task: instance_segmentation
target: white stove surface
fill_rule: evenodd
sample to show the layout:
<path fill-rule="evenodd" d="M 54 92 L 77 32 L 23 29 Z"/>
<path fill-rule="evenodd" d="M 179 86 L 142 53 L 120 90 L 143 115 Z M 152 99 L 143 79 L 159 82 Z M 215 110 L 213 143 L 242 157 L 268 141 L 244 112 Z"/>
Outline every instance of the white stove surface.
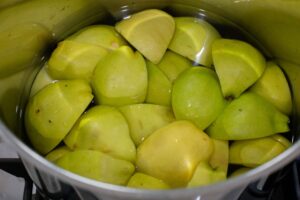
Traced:
<path fill-rule="evenodd" d="M 9 174 L 2 170 L 0 170 L 0 200 L 22 200 L 23 198 L 23 192 L 25 184 L 25 181 L 21 178 L 19 178 Z M 0 142 L 0 159 L 5 158 L 17 158 L 18 156 L 16 152 L 9 146 L 6 144 Z"/>

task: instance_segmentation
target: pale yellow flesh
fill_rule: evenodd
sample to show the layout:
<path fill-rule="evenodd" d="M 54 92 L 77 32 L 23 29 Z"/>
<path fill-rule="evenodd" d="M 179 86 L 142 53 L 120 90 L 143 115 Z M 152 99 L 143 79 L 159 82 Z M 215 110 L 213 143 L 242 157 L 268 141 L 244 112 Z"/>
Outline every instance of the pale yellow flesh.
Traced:
<path fill-rule="evenodd" d="M 230 175 L 229 177 L 231 178 L 234 177 L 241 175 L 245 173 L 246 173 L 252 169 L 252 168 L 243 167 L 241 168 L 240 168 L 236 170 L 231 174 Z"/>
<path fill-rule="evenodd" d="M 48 71 L 51 76 L 56 79 L 84 79 L 90 81 L 92 75 L 95 68 L 97 64 L 103 57 L 107 55 L 108 51 L 102 47 L 93 45 L 80 43 L 66 40 L 67 41 L 60 42 L 57 47 L 53 52 L 48 62 Z"/>
<path fill-rule="evenodd" d="M 70 132 L 66 137 L 64 141 L 67 146 L 72 149 L 78 149 L 97 150 L 108 154 L 114 157 L 134 162 L 136 157 L 136 151 L 135 146 L 130 136 L 129 131 L 128 125 L 125 118 L 123 116 L 116 108 L 108 106 L 95 106 L 84 113 L 74 126 Z"/>
<path fill-rule="evenodd" d="M 146 98 L 145 102 L 148 103 L 156 104 L 161 105 L 170 106 L 171 102 L 171 98 L 172 84 L 170 81 L 162 71 L 154 64 L 148 61 L 147 63 L 148 77 L 148 89 Z"/>
<path fill-rule="evenodd" d="M 289 118 L 285 115 L 280 112 L 270 103 L 263 98 L 256 94 L 252 92 L 244 92 L 240 97 L 235 99 L 228 104 L 214 122 L 210 125 L 206 131 L 212 138 L 224 140 L 239 140 L 252 139 L 264 137 L 279 133 L 289 132 Z"/>
<path fill-rule="evenodd" d="M 162 180 L 172 187 L 184 187 L 188 182 L 192 176 L 195 168 L 200 161 L 207 161 L 209 158 L 213 150 L 213 144 L 209 137 L 203 132 L 190 122 L 186 121 L 176 121 L 159 129 L 152 134 L 138 147 L 137 156 L 137 161 L 136 165 L 138 171 Z"/>
<path fill-rule="evenodd" d="M 274 140 L 272 135 L 268 137 L 250 140 L 236 141 L 230 146 L 230 158 L 229 160 L 231 164 L 238 164 L 243 165 L 247 167 L 256 167 L 274 158 L 280 154 L 288 148 L 288 147 L 279 142 L 275 138 Z M 278 135 L 277 135 L 276 137 L 283 137 Z"/>
<path fill-rule="evenodd" d="M 173 36 L 175 28 L 175 24 L 173 18 L 168 14 L 162 11 L 154 9 L 150 9 L 131 15 L 129 19 L 125 19 L 116 24 L 116 30 L 133 46 L 147 58 L 147 59 L 156 64 L 160 61 L 164 54 Z"/>
<path fill-rule="evenodd" d="M 93 98 L 90 87 L 87 82 L 80 80 L 65 80 L 53 83 L 45 87 L 30 99 L 25 112 L 25 124 L 28 136 L 35 149 L 40 153 L 45 154 L 52 150 L 56 145 L 60 143 L 71 129 L 77 120 L 87 107 Z"/>
<path fill-rule="evenodd" d="M 229 146 L 228 141 L 224 140 L 222 140 L 212 139 L 213 144 L 214 148 L 213 152 L 208 163 L 209 163 L 213 170 L 223 171 L 226 176 L 228 168 L 229 160 Z"/>
<path fill-rule="evenodd" d="M 292 103 L 291 94 L 288 83 L 283 72 L 281 71 L 280 67 L 273 62 L 267 62 L 267 66 L 262 76 L 250 89 L 252 91 L 258 94 L 263 97 L 270 102 L 279 110 L 283 113 L 287 115 L 291 114 L 292 108 Z"/>
<path fill-rule="evenodd" d="M 123 46 L 118 49 L 109 53 L 108 55 L 101 59 L 97 65 L 92 78 L 92 83 L 93 89 L 96 99 L 99 104 L 104 104 L 108 105 L 117 106 L 129 104 L 140 103 L 144 102 L 146 97 L 148 80 L 147 79 L 147 70 L 146 65 L 144 59 L 141 54 L 137 52 L 133 52 L 131 48 L 127 46 Z"/>
<path fill-rule="evenodd" d="M 69 40 L 87 44 L 99 46 L 105 48 L 109 50 L 114 50 L 122 46 L 127 45 L 127 43 L 117 32 L 113 26 L 105 25 L 93 25 L 82 29 L 65 40 Z"/>
<path fill-rule="evenodd" d="M 192 62 L 186 58 L 178 54 L 171 51 L 166 51 L 166 52 L 162 59 L 157 65 L 160 70 L 166 75 L 171 82 L 172 83 L 174 82 L 181 73 L 192 66 Z"/>
<path fill-rule="evenodd" d="M 176 27 L 174 36 L 168 48 L 173 51 L 199 64 L 209 67 L 212 65 L 212 58 L 211 51 L 213 42 L 220 37 L 220 35 L 215 28 L 205 21 L 200 19 L 189 17 L 176 17 L 175 20 Z"/>
<path fill-rule="evenodd" d="M 55 163 L 56 161 L 67 153 L 72 151 L 71 149 L 65 146 L 60 146 L 62 147 L 59 147 L 53 150 L 46 155 L 45 158 L 50 161 Z"/>
<path fill-rule="evenodd" d="M 53 83 L 55 80 L 49 74 L 47 70 L 48 64 L 46 63 L 40 70 L 37 75 L 34 81 L 30 91 L 30 97 L 32 97 L 34 95 L 43 88 L 51 83 Z"/>
<path fill-rule="evenodd" d="M 187 186 L 189 188 L 193 187 L 209 185 L 214 183 L 226 180 L 226 172 L 225 172 L 221 170 L 215 170 L 206 162 L 200 162 L 197 166 L 193 175 Z"/>
<path fill-rule="evenodd" d="M 170 189 L 170 186 L 169 186 L 161 180 L 158 179 L 148 175 L 141 173 L 135 173 L 130 179 L 128 182 L 127 186 L 129 187 L 145 189 Z"/>
<path fill-rule="evenodd" d="M 165 106 L 150 104 L 133 104 L 130 105 L 119 107 L 119 109 L 125 117 L 128 123 L 130 130 L 131 137 L 134 142 L 137 146 L 141 144 L 145 139 L 155 131 L 160 128 L 174 121 L 175 120 L 172 112 L 170 108 Z"/>
<path fill-rule="evenodd" d="M 56 161 L 57 165 L 67 170 L 82 176 L 93 179 L 103 182 L 110 183 L 118 185 L 125 185 L 131 176 L 134 172 L 134 166 L 131 162 L 119 159 L 113 157 L 98 151 L 86 150 L 77 150 L 72 152 L 67 153 Z"/>
<path fill-rule="evenodd" d="M 245 42 L 239 40 L 227 39 L 218 39 L 213 43 L 212 50 L 213 64 L 219 79 L 224 97 L 237 97 L 258 80 L 263 73 L 266 65 L 266 61 L 261 53 L 251 45 Z"/>

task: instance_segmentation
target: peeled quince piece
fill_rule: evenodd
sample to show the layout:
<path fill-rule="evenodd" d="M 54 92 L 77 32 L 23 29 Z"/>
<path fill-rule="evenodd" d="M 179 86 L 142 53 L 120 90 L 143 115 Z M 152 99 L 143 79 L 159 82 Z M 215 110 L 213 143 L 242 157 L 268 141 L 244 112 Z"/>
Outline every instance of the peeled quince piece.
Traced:
<path fill-rule="evenodd" d="M 71 149 L 66 146 L 63 146 L 59 147 L 53 150 L 46 155 L 45 158 L 50 161 L 55 163 L 56 161 L 67 153 L 72 151 Z"/>
<path fill-rule="evenodd" d="M 176 119 L 181 120 L 190 120 L 202 130 L 206 129 L 212 122 L 216 119 L 223 109 L 226 103 L 224 98 L 215 72 L 210 69 L 203 67 L 191 67 L 179 76 L 174 83 L 172 93 L 172 106 Z"/>
<path fill-rule="evenodd" d="M 158 129 L 174 121 L 175 120 L 172 111 L 169 107 L 159 105 L 149 104 L 134 104 L 130 105 L 119 107 L 119 109 L 125 117 L 128 123 L 132 140 L 133 140 L 136 146 L 140 145 L 146 138 Z"/>
<path fill-rule="evenodd" d="M 69 40 L 82 43 L 99 46 L 104 48 L 108 50 L 114 50 L 122 46 L 128 45 L 127 44 L 127 43 L 123 37 L 119 35 L 119 34 L 115 29 L 115 27 L 108 25 L 92 25 L 94 26 L 89 26 L 77 32 L 65 40 Z"/>
<path fill-rule="evenodd" d="M 173 51 L 199 64 L 209 67 L 212 65 L 212 58 L 211 51 L 213 42 L 221 36 L 216 29 L 206 21 L 197 18 L 189 17 L 176 17 L 175 20 L 176 27 L 175 31 L 174 36 L 168 48 Z"/>
<path fill-rule="evenodd" d="M 229 160 L 231 164 L 236 164 L 243 165 L 247 167 L 256 167 L 263 164 L 268 161 L 274 158 L 287 149 L 291 145 L 287 139 L 286 140 L 283 136 L 277 135 L 272 136 L 256 139 L 240 141 L 234 141 L 230 147 L 230 158 Z M 277 140 L 282 140 L 285 142 L 280 142 Z"/>
<path fill-rule="evenodd" d="M 100 104 L 116 106 L 139 103 L 143 103 L 146 97 L 147 91 L 148 78 L 146 65 L 143 56 L 138 52 L 134 52 L 129 46 L 123 46 L 111 52 L 101 59 L 97 65 L 92 78 L 92 85 L 96 100 Z"/>
<path fill-rule="evenodd" d="M 191 67 L 192 67 L 192 62 L 186 58 L 178 54 L 171 51 L 166 51 L 166 52 L 161 60 L 157 65 L 160 70 L 166 75 L 171 82 L 172 84 L 182 72 Z"/>
<path fill-rule="evenodd" d="M 193 175 L 187 186 L 188 187 L 204 186 L 207 185 L 226 180 L 226 175 L 227 175 L 224 171 L 220 170 L 213 169 L 207 162 L 200 162 L 197 166 Z"/>
<path fill-rule="evenodd" d="M 100 46 L 93 45 L 80 43 L 66 40 L 59 43 L 57 48 L 53 52 L 48 62 L 48 71 L 51 76 L 56 79 L 85 79 L 90 82 L 91 77 L 96 66 L 100 59 L 102 59 L 108 52 L 107 50 Z"/>
<path fill-rule="evenodd" d="M 162 180 L 172 187 L 182 187 L 186 185 L 191 178 L 198 163 L 202 161 L 207 161 L 210 157 L 213 150 L 213 145 L 211 139 L 202 131 L 189 121 L 176 121 L 157 130 L 148 137 L 137 149 L 137 160 L 136 164 L 138 172 L 141 172 Z"/>
<path fill-rule="evenodd" d="M 156 104 L 161 105 L 170 106 L 171 102 L 171 98 L 172 84 L 168 78 L 166 76 L 156 65 L 148 61 L 147 63 L 148 75 L 148 89 L 146 98 L 145 102 L 148 103 Z"/>
<path fill-rule="evenodd" d="M 214 66 L 216 72 L 219 78 L 223 94 L 226 97 L 237 97 L 259 79 L 263 73 L 265 69 L 266 63 L 265 59 L 261 53 L 255 48 L 251 45 L 243 41 L 230 39 L 218 39 L 213 43 L 212 50 L 212 54 Z"/>
<path fill-rule="evenodd" d="M 132 176 L 128 182 L 127 186 L 129 187 L 147 189 L 168 189 L 171 187 L 164 183 L 163 181 L 148 175 L 141 173 L 136 172 L 133 176 Z"/>
<path fill-rule="evenodd" d="M 82 176 L 104 182 L 119 185 L 126 185 L 127 181 L 129 180 L 135 169 L 133 164 L 131 162 L 115 158 L 99 151 L 87 150 L 77 150 L 72 152 L 67 153 L 56 161 L 57 165 L 67 170 Z"/>
<path fill-rule="evenodd" d="M 292 108 L 292 103 L 291 94 L 288 83 L 286 79 L 284 74 L 278 65 L 277 65 L 273 62 L 267 62 L 267 66 L 263 74 L 259 80 L 250 88 L 251 91 L 263 97 L 270 102 L 279 110 L 283 113 L 287 115 L 291 114 Z"/>
<path fill-rule="evenodd" d="M 30 97 L 34 96 L 37 92 L 43 88 L 51 83 L 55 82 L 55 78 L 54 80 L 49 74 L 47 68 L 48 68 L 48 64 L 46 62 L 42 68 L 41 68 L 33 82 L 30 92 Z"/>
<path fill-rule="evenodd" d="M 206 131 L 212 138 L 224 140 L 239 140 L 259 138 L 264 137 L 278 133 L 281 133 L 289 131 L 289 118 L 276 109 L 274 106 L 263 98 L 256 94 L 251 92 L 245 92 L 238 98 L 231 101 L 217 118 L 210 126 Z"/>
<path fill-rule="evenodd" d="M 99 106 L 95 106 L 91 108 L 85 113 L 83 114 L 66 137 L 64 141 L 67 146 L 72 149 L 79 149 L 96 150 L 101 151 L 115 157 L 133 162 L 135 161 L 136 155 L 136 149 L 134 144 L 130 137 L 128 125 L 126 120 L 124 117 L 116 108 L 108 106 L 101 105 Z"/>
<path fill-rule="evenodd" d="M 128 18 L 123 20 L 116 24 L 116 30 L 133 46 L 140 52 L 149 60 L 155 64 L 159 62 L 163 56 L 172 38 L 175 29 L 175 25 L 173 17 L 163 11 L 155 9 L 149 9 L 136 13 L 132 15 Z"/>
<path fill-rule="evenodd" d="M 63 140 L 77 120 L 91 102 L 93 97 L 91 88 L 87 82 L 82 80 L 61 80 L 46 86 L 30 99 L 27 105 L 25 113 L 25 125 L 28 136 L 34 148 L 43 155 L 49 152 Z"/>

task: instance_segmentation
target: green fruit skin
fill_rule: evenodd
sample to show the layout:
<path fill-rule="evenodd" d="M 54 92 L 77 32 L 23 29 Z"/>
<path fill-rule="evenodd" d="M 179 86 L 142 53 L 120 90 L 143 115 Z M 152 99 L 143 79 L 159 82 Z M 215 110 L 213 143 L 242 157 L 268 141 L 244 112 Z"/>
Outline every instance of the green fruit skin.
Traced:
<path fill-rule="evenodd" d="M 149 189 L 170 189 L 170 186 L 165 183 L 161 180 L 145 174 L 141 173 L 135 173 L 130 179 L 128 182 L 127 186 L 130 187 L 134 188 Z"/>
<path fill-rule="evenodd" d="M 130 130 L 131 137 L 134 142 L 137 147 L 150 135 L 155 131 L 160 128 L 174 121 L 175 119 L 171 109 L 168 107 L 159 105 L 149 104 L 133 104 L 130 105 L 119 107 L 119 109 L 125 117 L 128 123 Z"/>
<path fill-rule="evenodd" d="M 200 162 L 197 166 L 193 175 L 187 186 L 189 188 L 208 185 L 218 182 L 226 180 L 226 175 L 227 175 L 224 171 L 220 170 L 215 170 L 206 162 Z"/>
<path fill-rule="evenodd" d="M 34 148 L 42 154 L 45 154 L 52 150 L 56 145 L 60 143 L 71 129 L 77 120 L 87 107 L 93 98 L 89 84 L 82 80 L 63 80 L 50 84 L 41 90 L 28 101 L 25 113 L 25 125 L 28 136 Z"/>
<path fill-rule="evenodd" d="M 212 25 L 207 22 L 203 20 L 191 17 L 176 17 L 175 19 L 176 27 L 174 35 L 172 40 L 168 48 L 173 51 L 199 64 L 209 67 L 212 65 L 212 58 L 211 51 L 213 42 L 221 36 L 216 29 Z"/>
<path fill-rule="evenodd" d="M 225 100 L 223 97 L 219 83 L 216 74 L 211 70 L 207 68 L 201 67 L 192 67 L 180 75 L 175 82 L 173 86 L 172 97 L 172 106 L 176 119 L 181 120 L 181 119 L 188 120 L 192 121 L 194 123 L 202 130 L 206 129 L 217 117 L 221 112 L 225 105 Z"/>
<path fill-rule="evenodd" d="M 223 140 L 239 140 L 259 138 L 275 134 L 276 133 L 281 133 L 289 131 L 288 122 L 289 124 L 289 118 L 285 115 L 280 112 L 271 104 L 261 97 L 251 92 L 246 92 L 236 99 L 231 102 L 218 117 L 212 125 L 206 130 L 209 135 L 213 138 Z"/>
<path fill-rule="evenodd" d="M 148 90 L 145 102 L 148 103 L 156 104 L 161 105 L 170 106 L 171 102 L 171 95 L 172 85 L 168 78 L 165 75 L 156 65 L 148 61 L 147 63 L 148 77 Z"/>
<path fill-rule="evenodd" d="M 268 137 L 267 137 L 256 139 L 240 141 L 235 141 L 230 147 L 230 158 L 229 160 L 231 164 L 236 164 L 243 165 L 247 167 L 256 167 L 263 164 L 268 161 L 274 158 L 280 154 L 288 148 L 288 147 L 279 142 L 275 139 L 273 138 L 274 136 L 270 136 Z M 277 137 L 281 137 L 281 140 L 286 140 L 289 144 L 288 140 L 281 136 L 277 135 L 276 136 Z"/>
<path fill-rule="evenodd" d="M 86 44 L 94 45 L 102 47 L 109 50 L 114 50 L 122 46 L 128 45 L 127 44 L 127 43 L 117 32 L 113 26 L 105 25 L 93 25 L 84 28 L 74 34 L 65 40 L 69 40 Z"/>
<path fill-rule="evenodd" d="M 104 182 L 119 185 L 125 185 L 135 170 L 134 166 L 131 162 L 115 158 L 104 153 L 98 151 L 86 150 L 75 150 L 77 151 L 70 152 L 59 158 L 56 162 L 57 165 L 67 170 L 82 176 Z"/>
<path fill-rule="evenodd" d="M 50 161 L 55 163 L 58 159 L 62 157 L 66 154 L 72 151 L 71 149 L 66 146 L 61 146 L 63 147 L 59 147 L 53 150 L 46 155 L 45 158 Z"/>
<path fill-rule="evenodd" d="M 100 61 L 96 67 L 94 74 L 92 78 L 92 85 L 95 96 L 98 103 L 107 105 L 118 106 L 129 104 L 140 103 L 144 102 L 147 92 L 148 83 L 147 74 L 147 70 L 145 62 L 141 54 L 137 52 L 133 52 L 131 48 L 127 46 L 123 46 L 118 49 L 110 53 L 102 59 Z"/>
<path fill-rule="evenodd" d="M 263 97 L 271 103 L 279 110 L 283 113 L 287 115 L 291 114 L 292 108 L 292 101 L 290 89 L 287 81 L 284 74 L 281 70 L 279 66 L 272 62 L 267 62 L 267 66 L 263 74 L 259 80 L 250 88 L 251 91 Z"/>
<path fill-rule="evenodd" d="M 243 41 L 230 39 L 218 39 L 213 43 L 212 50 L 212 54 L 214 66 L 219 79 L 224 97 L 237 97 L 241 94 L 258 80 L 264 72 L 266 65 L 265 59 L 261 53 L 251 45 Z"/>
<path fill-rule="evenodd" d="M 174 188 L 187 186 L 186 185 L 192 176 L 195 168 L 200 161 L 207 161 L 210 157 L 213 150 L 213 144 L 209 137 L 202 131 L 189 121 L 176 121 L 157 130 L 148 137 L 137 149 L 137 159 L 136 166 L 138 171 L 162 180 L 169 185 Z"/>
<path fill-rule="evenodd" d="M 160 70 L 166 75 L 171 82 L 172 83 L 174 82 L 181 73 L 192 66 L 192 62 L 186 58 L 182 56 L 171 51 L 166 51 L 162 59 L 157 65 Z"/>
<path fill-rule="evenodd" d="M 128 125 L 125 118 L 123 116 L 117 109 L 113 107 L 100 105 L 101 106 L 95 106 L 90 109 L 85 113 L 80 118 L 66 137 L 64 141 L 67 146 L 72 149 L 78 149 L 97 150 L 120 159 L 129 160 L 127 161 L 135 162 L 136 154 L 136 149 L 134 144 L 130 136 Z"/>
<path fill-rule="evenodd" d="M 175 23 L 173 17 L 167 13 L 163 11 L 155 9 L 149 9 L 133 14 L 128 18 L 121 21 L 116 24 L 116 29 L 124 38 L 142 54 L 149 60 L 155 64 L 159 63 L 161 59 L 166 51 L 169 44 L 173 36 L 175 28 Z"/>
<path fill-rule="evenodd" d="M 105 49 L 99 46 L 84 44 L 66 40 L 59 43 L 57 48 L 53 52 L 48 62 L 48 69 L 49 73 L 53 78 L 58 79 L 84 79 L 90 81 L 92 75 L 95 68 L 97 64 L 103 57 L 107 55 L 108 51 Z"/>

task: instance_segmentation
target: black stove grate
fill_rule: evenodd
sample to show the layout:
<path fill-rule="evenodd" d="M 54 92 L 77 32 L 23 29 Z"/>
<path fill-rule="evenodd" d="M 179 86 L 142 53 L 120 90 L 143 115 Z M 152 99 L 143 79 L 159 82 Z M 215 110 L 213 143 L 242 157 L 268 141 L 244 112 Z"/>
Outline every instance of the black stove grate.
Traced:
<path fill-rule="evenodd" d="M 244 191 L 239 198 L 239 200 L 300 200 L 300 159 L 290 164 L 281 170 L 269 176 L 267 180 L 262 189 L 257 188 L 258 183 L 254 183 L 249 185 Z M 10 174 L 24 179 L 25 183 L 23 196 L 23 200 L 68 200 L 71 198 L 60 198 L 50 197 L 41 190 L 37 188 L 35 193 L 33 195 L 33 183 L 26 171 L 26 170 L 20 159 L 16 158 L 0 158 L 0 169 L 4 170 Z M 79 199 L 79 197 L 72 196 L 71 200 L 72 199 Z"/>

